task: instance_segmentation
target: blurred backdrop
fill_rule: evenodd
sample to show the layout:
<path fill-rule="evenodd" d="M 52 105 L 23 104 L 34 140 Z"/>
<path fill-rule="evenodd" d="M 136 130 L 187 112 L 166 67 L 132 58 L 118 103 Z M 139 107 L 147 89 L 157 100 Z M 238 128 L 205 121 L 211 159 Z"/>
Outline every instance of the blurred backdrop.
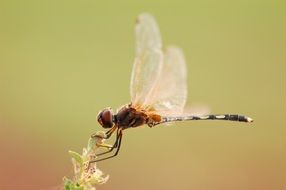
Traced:
<path fill-rule="evenodd" d="M 180 123 L 172 126 L 151 128 L 145 127 L 125 131 L 121 152 L 117 158 L 98 164 L 99 168 L 111 176 L 108 183 L 97 188 L 101 190 L 114 189 L 151 189 L 210 190 L 214 189 L 251 190 L 286 189 L 286 139 L 285 103 L 286 91 L 285 87 L 286 49 L 286 2 L 281 0 L 256 0 L 226 1 L 222 0 L 184 1 L 136 1 L 61 0 L 35 1 L 5 0 L 0 2 L 0 151 L 0 189 L 51 189 L 61 184 L 63 176 L 72 176 L 72 167 L 67 150 L 81 151 L 92 133 L 101 129 L 96 121 L 97 112 L 108 105 L 115 109 L 121 105 L 129 102 L 129 82 L 134 55 L 134 27 L 136 16 L 142 12 L 149 12 L 154 15 L 161 29 L 164 45 L 173 44 L 180 46 L 184 50 L 188 68 L 188 104 L 197 103 L 209 104 L 213 113 L 239 113 L 251 116 L 255 122 L 251 124 L 216 121 L 199 121 Z"/>

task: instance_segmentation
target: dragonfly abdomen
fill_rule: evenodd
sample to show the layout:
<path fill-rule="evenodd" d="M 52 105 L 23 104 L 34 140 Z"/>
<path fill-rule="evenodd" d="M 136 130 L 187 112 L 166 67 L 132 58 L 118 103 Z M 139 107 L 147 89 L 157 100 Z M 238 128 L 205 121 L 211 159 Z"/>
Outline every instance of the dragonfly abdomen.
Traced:
<path fill-rule="evenodd" d="M 179 121 L 196 120 L 225 120 L 229 121 L 246 122 L 250 122 L 254 121 L 250 118 L 246 116 L 235 114 L 215 114 L 217 115 L 213 115 L 195 116 L 187 116 L 169 117 L 162 117 L 162 122 L 160 123 L 170 122 Z"/>

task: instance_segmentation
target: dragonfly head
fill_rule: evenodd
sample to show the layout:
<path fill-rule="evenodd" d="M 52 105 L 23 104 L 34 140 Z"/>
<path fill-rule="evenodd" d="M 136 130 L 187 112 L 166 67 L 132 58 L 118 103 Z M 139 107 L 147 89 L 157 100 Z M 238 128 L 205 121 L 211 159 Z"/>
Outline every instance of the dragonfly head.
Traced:
<path fill-rule="evenodd" d="M 101 111 L 99 113 L 97 117 L 97 120 L 103 128 L 111 128 L 113 125 L 113 112 L 111 108 L 106 108 Z"/>

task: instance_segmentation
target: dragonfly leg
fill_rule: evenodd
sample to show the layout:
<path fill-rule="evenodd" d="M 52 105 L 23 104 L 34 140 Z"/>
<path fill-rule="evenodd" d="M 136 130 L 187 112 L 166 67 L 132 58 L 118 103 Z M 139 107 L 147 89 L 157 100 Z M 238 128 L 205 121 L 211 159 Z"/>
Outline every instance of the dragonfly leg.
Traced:
<path fill-rule="evenodd" d="M 122 135 L 122 133 L 121 130 L 119 135 L 118 142 L 118 146 L 116 151 L 114 155 L 100 159 L 93 161 L 96 162 L 97 162 L 109 159 L 118 155 L 121 145 Z"/>
<path fill-rule="evenodd" d="M 106 139 L 109 139 L 113 133 L 117 128 L 117 125 L 114 125 L 111 129 L 106 132 Z"/>
<path fill-rule="evenodd" d="M 116 138 L 115 142 L 111 148 L 107 151 L 97 154 L 95 155 L 98 156 L 103 155 L 113 151 L 114 148 L 117 148 L 118 144 L 119 132 L 119 128 L 117 131 Z"/>
<path fill-rule="evenodd" d="M 109 139 L 113 133 L 117 128 L 117 126 L 115 125 L 105 133 L 106 136 L 105 137 L 99 136 L 96 134 L 91 135 L 92 138 L 97 137 L 99 137 L 105 139 Z"/>
<path fill-rule="evenodd" d="M 122 129 L 118 129 L 117 132 L 116 139 L 114 145 L 107 151 L 103 152 L 99 154 L 96 154 L 96 156 L 100 156 L 111 152 L 116 148 L 117 148 L 117 152 L 116 150 L 117 154 L 119 150 L 118 151 L 121 142 L 122 134 Z M 101 159 L 99 160 L 93 160 L 89 161 L 89 164 L 92 163 L 99 161 L 101 161 Z"/>
<path fill-rule="evenodd" d="M 147 124 L 150 128 L 151 128 L 159 124 L 161 124 L 161 122 L 151 122 Z"/>

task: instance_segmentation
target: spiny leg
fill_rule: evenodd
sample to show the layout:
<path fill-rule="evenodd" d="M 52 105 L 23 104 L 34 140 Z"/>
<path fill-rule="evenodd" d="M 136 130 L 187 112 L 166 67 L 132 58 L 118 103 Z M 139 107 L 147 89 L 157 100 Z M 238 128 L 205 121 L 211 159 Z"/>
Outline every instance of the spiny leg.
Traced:
<path fill-rule="evenodd" d="M 95 137 L 99 137 L 105 139 L 109 139 L 113 133 L 117 128 L 117 125 L 115 125 L 105 133 L 107 135 L 104 137 L 96 135 L 98 134 L 94 134 L 90 137 L 94 138 Z"/>
<path fill-rule="evenodd" d="M 114 143 L 112 147 L 107 151 L 97 154 L 96 155 L 96 156 L 100 156 L 111 152 L 115 149 L 113 148 L 117 148 L 118 144 L 119 132 L 119 127 L 117 130 L 116 138 Z"/>
<path fill-rule="evenodd" d="M 104 158 L 96 160 L 93 162 L 97 162 L 109 159 L 118 155 L 121 145 L 122 135 L 122 131 L 120 130 L 118 141 L 118 146 L 116 151 L 114 155 Z"/>
<path fill-rule="evenodd" d="M 121 133 L 122 130 L 118 128 L 116 136 L 116 138 L 115 142 L 111 148 L 107 151 L 99 154 L 96 154 L 96 156 L 100 156 L 111 152 L 116 148 L 118 147 L 118 142 L 120 137 L 120 133 L 122 137 L 122 131 Z M 97 162 L 97 160 L 93 160 L 89 161 L 89 165 L 91 163 Z"/>
<path fill-rule="evenodd" d="M 115 125 L 111 128 L 111 129 L 106 132 L 106 139 L 109 139 L 113 133 L 117 128 L 119 126 Z"/>

